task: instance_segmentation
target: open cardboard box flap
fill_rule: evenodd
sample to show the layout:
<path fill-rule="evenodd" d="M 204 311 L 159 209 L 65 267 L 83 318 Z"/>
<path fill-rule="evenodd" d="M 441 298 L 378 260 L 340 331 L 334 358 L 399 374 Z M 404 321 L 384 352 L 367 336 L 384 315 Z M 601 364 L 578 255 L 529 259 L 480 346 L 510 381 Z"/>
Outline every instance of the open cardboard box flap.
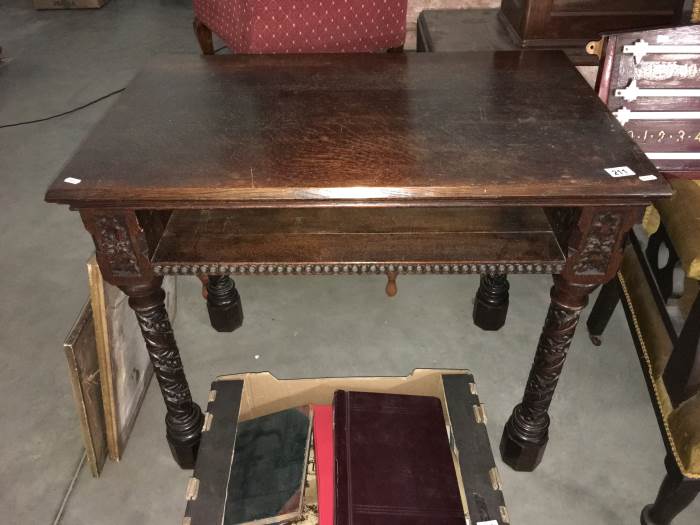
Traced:
<path fill-rule="evenodd" d="M 465 370 L 416 369 L 409 375 L 396 377 L 349 377 L 298 379 L 278 379 L 269 372 L 249 373 L 219 376 L 216 381 L 243 381 L 243 391 L 239 410 L 239 420 L 242 421 L 281 411 L 289 408 L 311 404 L 331 404 L 335 390 L 347 390 L 428 396 L 438 397 L 441 401 L 446 421 L 450 422 L 442 379 L 443 375 L 472 374 Z"/>

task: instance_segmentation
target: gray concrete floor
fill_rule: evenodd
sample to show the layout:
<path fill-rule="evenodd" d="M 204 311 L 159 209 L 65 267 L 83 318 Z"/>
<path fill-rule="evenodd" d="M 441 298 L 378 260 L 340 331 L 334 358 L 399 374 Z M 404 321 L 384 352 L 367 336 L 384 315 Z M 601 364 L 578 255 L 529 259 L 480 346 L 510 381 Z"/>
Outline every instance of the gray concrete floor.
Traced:
<path fill-rule="evenodd" d="M 175 467 L 164 441 L 163 408 L 156 386 L 152 384 L 122 462 L 107 465 L 100 480 L 92 479 L 85 465 L 69 491 L 82 448 L 61 341 L 88 295 L 84 265 L 92 246 L 76 214 L 62 207 L 42 203 L 44 190 L 89 130 L 112 103 L 110 99 L 63 119 L 0 131 L 0 271 L 3 292 L 0 307 L 0 501 L 4 524 L 52 524 L 87 524 L 178 524 L 184 509 L 184 490 L 189 473 Z M 177 333 L 194 395 L 203 404 L 212 378 L 223 373 L 269 370 L 279 377 L 406 374 L 416 367 L 470 368 L 476 375 L 481 396 L 488 408 L 490 437 L 496 450 L 503 425 L 522 391 L 548 301 L 546 277 L 513 277 L 510 320 L 499 334 L 485 334 L 470 323 L 471 299 L 478 283 L 476 278 L 438 276 L 399 279 L 399 296 L 390 300 L 383 294 L 384 280 L 376 277 L 316 278 L 240 278 L 238 282 L 246 313 L 245 327 L 231 336 L 210 330 L 196 279 L 181 279 Z M 616 312 L 602 348 L 594 348 L 582 332 L 577 336 L 552 409 L 553 426 L 547 456 L 538 470 L 530 474 L 515 473 L 500 463 L 513 524 L 634 524 L 642 506 L 652 500 L 663 475 L 663 448 L 623 314 Z M 186 0 L 113 0 L 102 10 L 91 12 L 35 12 L 26 0 L 0 1 L 0 43 L 9 59 L 0 69 L 0 124 L 57 113 L 125 85 L 145 60 L 159 52 L 198 52 L 190 29 L 191 7 Z M 676 521 L 680 525 L 698 524 L 700 500 Z"/>

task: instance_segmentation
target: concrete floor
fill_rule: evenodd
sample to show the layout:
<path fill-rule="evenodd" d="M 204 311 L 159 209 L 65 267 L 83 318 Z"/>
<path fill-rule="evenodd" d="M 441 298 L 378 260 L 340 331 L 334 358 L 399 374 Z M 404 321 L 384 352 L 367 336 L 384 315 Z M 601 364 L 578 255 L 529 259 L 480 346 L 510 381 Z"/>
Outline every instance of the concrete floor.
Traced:
<path fill-rule="evenodd" d="M 112 101 L 104 101 L 73 115 L 39 124 L 0 130 L 0 267 L 3 295 L 0 307 L 0 500 L 3 524 L 178 524 L 184 509 L 184 490 L 189 473 L 176 468 L 164 443 L 163 408 L 156 386 L 151 387 L 122 462 L 107 465 L 100 480 L 92 479 L 85 465 L 72 480 L 83 452 L 61 342 L 88 294 L 84 266 L 92 245 L 76 214 L 63 207 L 43 203 L 43 191 Z M 485 334 L 470 323 L 471 299 L 478 283 L 475 277 L 400 278 L 398 297 L 389 300 L 383 293 L 384 279 L 372 277 L 240 278 L 238 282 L 246 313 L 245 327 L 231 336 L 210 330 L 196 279 L 181 279 L 177 333 L 195 399 L 203 404 L 212 378 L 223 373 L 269 370 L 279 377 L 359 375 L 403 375 L 418 367 L 470 368 L 476 375 L 482 400 L 489 408 L 488 428 L 495 449 L 512 406 L 519 401 L 547 305 L 547 277 L 513 277 L 510 321 L 499 334 Z M 547 456 L 538 470 L 530 474 L 515 473 L 500 463 L 508 504 L 514 524 L 635 524 L 641 507 L 652 500 L 663 475 L 663 448 L 623 314 L 616 312 L 602 348 L 594 348 L 582 332 L 577 336 L 552 409 L 553 426 Z M 125 85 L 145 60 L 159 52 L 198 52 L 190 28 L 191 8 L 186 0 L 113 0 L 102 10 L 91 12 L 35 12 L 26 0 L 1 0 L 0 5 L 0 44 L 9 60 L 0 67 L 0 124 L 52 114 L 77 105 Z M 700 500 L 675 522 L 681 525 L 698 524 Z"/>

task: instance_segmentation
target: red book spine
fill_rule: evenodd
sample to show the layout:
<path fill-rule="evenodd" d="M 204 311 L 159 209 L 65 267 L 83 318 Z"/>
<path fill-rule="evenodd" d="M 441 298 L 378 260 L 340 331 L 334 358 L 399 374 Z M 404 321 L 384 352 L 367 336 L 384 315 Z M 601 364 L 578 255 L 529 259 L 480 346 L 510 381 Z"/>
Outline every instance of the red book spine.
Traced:
<path fill-rule="evenodd" d="M 328 405 L 313 405 L 314 418 L 313 427 L 314 444 L 316 467 L 319 513 L 319 525 L 334 525 L 334 499 L 335 483 L 333 422 L 332 407 Z"/>

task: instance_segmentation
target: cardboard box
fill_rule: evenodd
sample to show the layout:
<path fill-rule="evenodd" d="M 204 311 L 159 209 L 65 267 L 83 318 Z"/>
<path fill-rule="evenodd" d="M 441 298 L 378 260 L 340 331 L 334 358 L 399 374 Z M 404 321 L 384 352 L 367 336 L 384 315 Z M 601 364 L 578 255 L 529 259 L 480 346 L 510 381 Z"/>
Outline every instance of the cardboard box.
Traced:
<path fill-rule="evenodd" d="M 186 493 L 187 505 L 184 522 L 191 525 L 213 525 L 222 523 L 228 479 L 235 440 L 237 422 L 262 416 L 290 408 L 311 404 L 331 404 L 335 390 L 348 390 L 431 396 L 440 398 L 454 453 L 459 479 L 463 487 L 471 524 L 485 522 L 506 525 L 509 521 L 501 488 L 501 482 L 493 457 L 486 429 L 486 412 L 479 400 L 473 376 L 468 371 L 417 369 L 407 377 L 365 377 L 280 380 L 267 372 L 222 376 L 213 382 L 205 415 L 204 428 L 196 465 Z"/>
<path fill-rule="evenodd" d="M 34 8 L 38 10 L 53 9 L 93 9 L 100 8 L 110 0 L 33 0 Z"/>

